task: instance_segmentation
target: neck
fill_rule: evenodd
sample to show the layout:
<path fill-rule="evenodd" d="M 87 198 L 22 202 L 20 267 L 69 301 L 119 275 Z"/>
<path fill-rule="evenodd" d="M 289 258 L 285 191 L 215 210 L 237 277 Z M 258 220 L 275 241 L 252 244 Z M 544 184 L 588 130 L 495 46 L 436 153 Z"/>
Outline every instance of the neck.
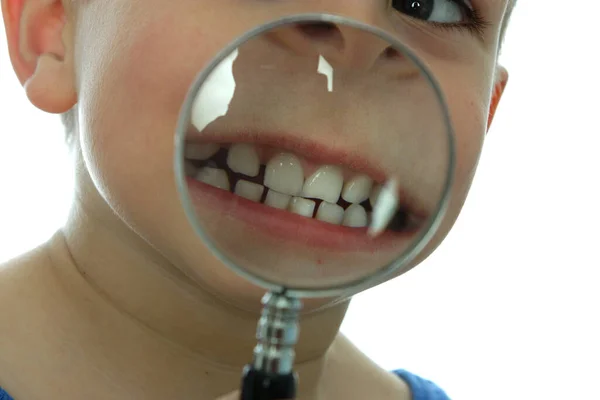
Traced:
<path fill-rule="evenodd" d="M 161 345 L 148 350 L 159 352 L 175 346 L 183 350 L 186 359 L 194 359 L 194 366 L 213 371 L 225 371 L 237 380 L 243 366 L 251 360 L 259 313 L 242 310 L 221 300 L 188 277 L 124 224 L 106 207 L 97 207 L 100 197 L 87 201 L 91 193 L 97 193 L 91 183 L 82 185 L 65 228 L 50 243 L 51 258 L 71 287 L 77 286 L 80 294 L 104 304 L 106 312 L 120 315 L 120 320 L 136 331 L 134 337 L 141 334 L 155 337 Z M 348 306 L 346 302 L 303 316 L 300 326 L 300 339 L 296 349 L 296 371 L 301 374 L 304 386 L 316 387 L 326 361 L 328 351 L 338 336 L 339 329 Z"/>

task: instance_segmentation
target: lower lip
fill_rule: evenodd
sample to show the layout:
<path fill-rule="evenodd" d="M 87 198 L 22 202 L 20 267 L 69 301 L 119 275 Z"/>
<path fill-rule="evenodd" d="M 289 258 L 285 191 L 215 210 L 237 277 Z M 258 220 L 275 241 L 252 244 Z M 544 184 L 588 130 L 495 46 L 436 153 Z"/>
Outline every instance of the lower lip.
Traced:
<path fill-rule="evenodd" d="M 300 243 L 305 247 L 324 249 L 331 251 L 352 252 L 364 252 L 373 253 L 392 250 L 396 247 L 406 248 L 407 242 L 414 237 L 414 233 L 385 232 L 376 238 L 370 238 L 367 234 L 367 228 L 351 228 L 332 224 L 294 214 L 290 212 L 267 206 L 261 203 L 251 201 L 224 190 L 219 189 L 188 177 L 186 181 L 192 198 L 198 198 L 203 205 L 208 204 L 211 209 L 222 213 L 226 213 L 255 229 L 259 229 L 263 234 L 277 239 Z"/>

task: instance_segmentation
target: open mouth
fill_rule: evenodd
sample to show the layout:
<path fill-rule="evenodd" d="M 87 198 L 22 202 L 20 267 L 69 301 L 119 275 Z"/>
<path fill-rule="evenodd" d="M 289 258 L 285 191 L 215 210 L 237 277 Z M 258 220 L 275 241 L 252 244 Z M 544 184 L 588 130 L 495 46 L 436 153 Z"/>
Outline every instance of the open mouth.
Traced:
<path fill-rule="evenodd" d="M 371 221 L 371 214 L 383 184 L 378 178 L 352 168 L 334 164 L 320 164 L 309 159 L 274 146 L 251 143 L 211 143 L 190 141 L 186 143 L 185 158 L 186 176 L 190 179 L 209 185 L 250 201 L 327 224 L 358 229 L 368 227 Z M 406 235 L 412 235 L 422 226 L 423 218 L 401 201 L 398 210 L 387 228 L 387 232 Z"/>

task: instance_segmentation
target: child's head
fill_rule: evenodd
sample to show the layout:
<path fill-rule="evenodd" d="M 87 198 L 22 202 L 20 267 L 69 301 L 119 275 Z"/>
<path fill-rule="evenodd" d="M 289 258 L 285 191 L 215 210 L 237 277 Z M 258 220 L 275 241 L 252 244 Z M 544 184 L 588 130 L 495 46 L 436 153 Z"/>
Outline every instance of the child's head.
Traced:
<path fill-rule="evenodd" d="M 407 26 L 400 38 L 408 43 L 430 67 L 446 96 L 457 134 L 458 166 L 451 206 L 442 228 L 429 248 L 429 254 L 447 234 L 459 214 L 473 177 L 490 117 L 498 102 L 508 76 L 497 64 L 499 48 L 512 0 L 349 1 L 345 0 L 272 2 L 221 0 L 168 1 L 152 0 L 3 0 L 3 10 L 13 65 L 33 104 L 44 111 L 68 115 L 70 133 L 77 158 L 77 191 L 74 218 L 86 213 L 86 220 L 111 232 L 118 242 L 147 253 L 152 262 L 168 265 L 221 290 L 234 288 L 238 282 L 220 268 L 205 248 L 198 252 L 197 238 L 187 224 L 176 192 L 172 170 L 173 135 L 182 102 L 196 74 L 226 44 L 257 25 L 284 15 L 308 12 L 324 12 L 343 15 L 393 31 L 396 23 Z"/>

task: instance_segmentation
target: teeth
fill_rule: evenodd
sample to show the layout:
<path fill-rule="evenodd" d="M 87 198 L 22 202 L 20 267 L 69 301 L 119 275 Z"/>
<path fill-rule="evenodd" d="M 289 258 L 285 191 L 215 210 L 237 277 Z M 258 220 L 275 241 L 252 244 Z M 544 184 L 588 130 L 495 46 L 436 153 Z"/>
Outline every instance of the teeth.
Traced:
<path fill-rule="evenodd" d="M 360 205 L 356 204 L 351 204 L 346 210 L 343 217 L 342 225 L 349 227 L 355 227 L 357 228 L 362 227 L 366 227 L 368 224 L 368 217 L 366 212 L 364 208 Z"/>
<path fill-rule="evenodd" d="M 359 204 L 363 202 L 369 198 L 373 184 L 373 182 L 371 178 L 365 175 L 358 175 L 349 181 L 345 183 L 342 194 L 342 198 L 348 202 L 355 204 Z"/>
<path fill-rule="evenodd" d="M 304 184 L 302 192 L 302 197 L 317 198 L 332 203 L 336 203 L 339 199 L 343 184 L 343 175 L 341 169 L 335 166 L 323 166 L 316 171 L 312 176 L 308 178 Z"/>
<path fill-rule="evenodd" d="M 285 210 L 288 206 L 291 200 L 291 196 L 284 194 L 271 190 L 269 190 L 266 197 L 265 204 L 272 207 Z"/>
<path fill-rule="evenodd" d="M 338 205 L 326 202 L 322 202 L 317 212 L 316 219 L 333 224 L 337 225 L 341 224 L 344 218 L 344 208 Z"/>
<path fill-rule="evenodd" d="M 288 208 L 289 211 L 295 214 L 310 218 L 313 216 L 314 210 L 316 204 L 314 201 L 302 198 L 303 197 L 293 197 L 290 204 Z"/>
<path fill-rule="evenodd" d="M 210 143 L 187 143 L 185 150 L 185 158 L 193 160 L 200 160 L 204 161 L 210 158 L 217 153 L 220 147 L 218 144 Z"/>
<path fill-rule="evenodd" d="M 382 188 L 382 185 L 380 184 L 376 184 L 373 188 L 369 197 L 371 206 L 373 207 L 376 205 L 377 201 L 378 198 Z"/>
<path fill-rule="evenodd" d="M 304 180 L 304 172 L 299 159 L 294 155 L 287 153 L 282 153 L 272 158 L 268 163 L 267 162 L 264 182 L 265 186 L 278 192 L 294 196 L 301 193 Z"/>
<path fill-rule="evenodd" d="M 227 164 L 232 171 L 246 175 L 246 176 L 255 177 L 259 174 L 260 164 L 259 157 L 254 147 L 249 144 L 239 143 L 231 146 L 228 153 Z"/>
<path fill-rule="evenodd" d="M 185 164 L 185 175 L 189 177 L 194 177 L 197 175 L 198 171 L 198 169 L 190 162 L 186 160 L 184 166 Z"/>
<path fill-rule="evenodd" d="M 384 232 L 398 210 L 399 203 L 398 188 L 398 183 L 394 180 L 389 180 L 383 187 L 379 196 L 378 195 L 377 203 L 374 207 L 371 221 L 368 232 L 369 236 L 375 237 Z"/>
<path fill-rule="evenodd" d="M 236 185 L 235 190 L 235 194 L 239 196 L 255 202 L 260 202 L 264 190 L 263 186 L 258 184 L 242 180 L 239 180 Z"/>
<path fill-rule="evenodd" d="M 291 153 L 281 153 L 270 159 L 266 166 L 264 185 L 242 180 L 238 180 L 234 191 L 236 195 L 260 203 L 266 186 L 268 190 L 264 204 L 277 209 L 287 210 L 295 214 L 310 218 L 314 215 L 316 204 L 311 198 L 323 200 L 318 209 L 315 218 L 323 222 L 357 228 L 368 226 L 374 222 L 372 216 L 359 204 L 368 199 L 374 208 L 377 204 L 383 185 L 374 183 L 372 179 L 365 175 L 354 176 L 351 180 L 344 182 L 341 167 L 327 165 L 320 168 L 304 182 L 304 172 L 299 159 Z M 260 160 L 254 145 L 239 143 L 230 146 L 227 158 L 227 165 L 234 172 L 253 177 L 259 176 L 260 171 Z M 231 187 L 226 171 L 211 164 L 198 170 L 188 160 L 185 164 L 186 174 L 214 187 L 229 191 Z M 217 144 L 191 143 L 186 146 L 185 156 L 189 160 L 208 160 L 218 152 L 221 147 Z M 340 196 L 351 205 L 346 210 L 337 204 Z"/>
<path fill-rule="evenodd" d="M 200 169 L 196 178 L 198 180 L 212 186 L 225 190 L 230 191 L 230 186 L 227 174 L 225 170 L 208 167 L 203 167 L 205 168 Z"/>

